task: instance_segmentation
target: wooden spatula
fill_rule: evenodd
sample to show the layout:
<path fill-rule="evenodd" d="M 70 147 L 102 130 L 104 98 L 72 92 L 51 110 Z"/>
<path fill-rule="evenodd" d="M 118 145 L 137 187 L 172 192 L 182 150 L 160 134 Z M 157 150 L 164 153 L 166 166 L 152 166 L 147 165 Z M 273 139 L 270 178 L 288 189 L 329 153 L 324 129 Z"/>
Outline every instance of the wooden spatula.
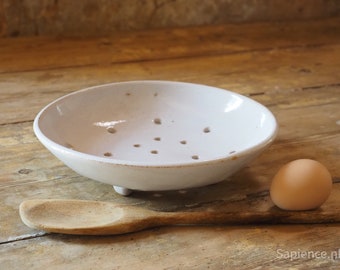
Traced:
<path fill-rule="evenodd" d="M 29 227 L 55 233 L 86 235 L 98 235 L 121 234 L 137 231 L 153 227 L 170 225 L 219 224 L 249 224 L 272 223 L 315 223 L 338 222 L 340 221 L 334 214 L 321 211 L 291 212 L 277 209 L 273 211 L 261 212 L 224 212 L 220 209 L 213 211 L 191 212 L 164 212 L 154 211 L 132 206 L 117 205 L 116 203 L 108 202 L 77 200 L 32 200 L 24 201 L 20 206 L 20 215 L 23 222 Z"/>

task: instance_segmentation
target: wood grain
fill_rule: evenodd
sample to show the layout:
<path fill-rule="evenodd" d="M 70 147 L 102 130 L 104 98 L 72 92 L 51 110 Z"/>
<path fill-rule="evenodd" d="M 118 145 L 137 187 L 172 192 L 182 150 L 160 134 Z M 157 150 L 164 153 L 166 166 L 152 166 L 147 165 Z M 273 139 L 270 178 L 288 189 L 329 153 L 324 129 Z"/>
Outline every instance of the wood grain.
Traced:
<path fill-rule="evenodd" d="M 296 226 L 267 226 L 221 227 L 217 226 L 195 227 L 176 227 L 157 229 L 127 235 L 111 237 L 74 237 L 58 235 L 52 235 L 19 241 L 6 244 L 6 248 L 0 249 L 2 266 L 7 269 L 19 269 L 25 267 L 32 269 L 48 268 L 53 269 L 75 269 L 79 268 L 94 269 L 99 266 L 103 269 L 162 269 L 263 269 L 280 269 L 288 267 L 295 269 L 316 269 L 320 268 L 335 269 L 339 266 L 338 259 L 338 244 L 333 240 L 340 237 L 338 225 L 318 226 L 298 225 Z M 308 257 L 297 256 L 298 252 L 308 252 L 312 254 Z M 321 252 L 325 252 L 325 258 L 319 257 Z"/>
<path fill-rule="evenodd" d="M 203 56 L 186 59 L 173 59 L 158 61 L 143 62 L 63 69 L 4 74 L 0 74 L 0 85 L 2 92 L 0 100 L 3 113 L 0 116 L 0 124 L 24 121 L 31 121 L 41 108 L 56 98 L 68 93 L 85 87 L 117 81 L 152 79 L 174 80 L 200 83 L 217 86 L 251 96 L 266 104 L 271 105 L 265 98 L 273 98 L 302 90 L 306 93 L 310 90 L 317 90 L 321 88 L 333 88 L 334 94 L 330 97 L 326 96 L 321 98 L 337 102 L 339 90 L 338 85 L 337 68 L 340 63 L 340 57 L 335 52 L 339 50 L 340 44 L 307 49 L 289 49 L 268 51 L 259 53 L 248 52 L 237 54 L 217 56 Z M 288 100 L 279 106 L 287 106 Z"/>
<path fill-rule="evenodd" d="M 173 59 L 190 58 L 202 56 L 237 54 L 248 52 L 258 53 L 284 49 L 302 49 L 327 45 L 338 44 L 339 23 L 340 19 L 333 18 L 320 21 L 281 22 L 265 23 L 252 23 L 165 29 L 122 33 L 111 36 L 99 38 L 64 38 L 52 37 L 4 39 L 0 39 L 0 73 L 8 73 L 21 71 L 52 70 L 60 68 L 65 68 L 128 63 L 142 63 L 147 61 Z M 313 33 L 318 33 L 317 39 Z"/>
<path fill-rule="evenodd" d="M 88 39 L 21 38 L 0 40 L 0 263 L 7 269 L 21 269 L 25 266 L 35 270 L 47 267 L 58 269 L 99 266 L 104 269 L 125 268 L 214 269 L 241 269 L 293 267 L 300 268 L 301 263 L 310 268 L 315 267 L 337 268 L 339 261 L 332 258 L 318 259 L 297 259 L 281 258 L 277 251 L 336 251 L 338 247 L 338 224 L 279 226 L 239 226 L 171 227 L 115 237 L 102 238 L 57 236 L 30 229 L 21 223 L 18 211 L 19 203 L 26 199 L 66 198 L 109 201 L 163 211 L 209 211 L 219 209 L 227 211 L 279 211 L 273 206 L 268 193 L 271 179 L 280 166 L 289 161 L 299 158 L 317 159 L 326 165 L 333 176 L 334 185 L 330 199 L 317 211 L 300 214 L 322 221 L 322 212 L 339 216 L 340 198 L 340 76 L 340 19 L 318 21 L 264 24 L 224 25 L 126 33 L 112 37 Z M 153 79 L 176 80 L 207 84 L 232 90 L 251 97 L 265 105 L 274 113 L 280 126 L 278 138 L 272 146 L 252 163 L 226 181 L 219 184 L 190 190 L 162 192 L 135 192 L 128 198 L 117 195 L 110 186 L 79 176 L 58 161 L 35 138 L 32 128 L 32 121 L 41 108 L 58 97 L 84 87 L 110 82 L 140 79 Z"/>

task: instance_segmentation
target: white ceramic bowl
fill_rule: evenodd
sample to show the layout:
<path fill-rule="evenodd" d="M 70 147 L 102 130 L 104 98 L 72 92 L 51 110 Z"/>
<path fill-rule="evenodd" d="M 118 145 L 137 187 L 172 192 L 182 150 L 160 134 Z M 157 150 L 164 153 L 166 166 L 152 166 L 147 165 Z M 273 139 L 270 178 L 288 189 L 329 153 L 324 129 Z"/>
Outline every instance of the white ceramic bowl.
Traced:
<path fill-rule="evenodd" d="M 46 106 L 36 117 L 34 123 L 34 132 L 43 145 L 68 166 L 81 175 L 114 186 L 117 192 L 126 195 L 132 190 L 175 190 L 202 186 L 222 181 L 252 160 L 266 148 L 275 138 L 277 131 L 276 120 L 270 111 L 260 104 L 244 96 L 225 90 L 209 86 L 187 83 L 163 81 L 132 81 L 96 86 L 75 92 L 60 98 Z"/>

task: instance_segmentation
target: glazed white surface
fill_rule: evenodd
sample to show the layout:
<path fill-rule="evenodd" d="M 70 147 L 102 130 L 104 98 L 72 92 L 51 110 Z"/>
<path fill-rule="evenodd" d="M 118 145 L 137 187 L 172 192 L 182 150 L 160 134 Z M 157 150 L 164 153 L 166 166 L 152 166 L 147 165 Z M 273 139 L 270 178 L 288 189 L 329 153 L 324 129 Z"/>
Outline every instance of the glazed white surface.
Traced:
<path fill-rule="evenodd" d="M 270 111 L 260 104 L 244 96 L 222 89 L 196 84 L 162 81 L 134 81 L 109 84 L 89 88 L 75 92 L 60 98 L 45 107 L 37 116 L 34 122 L 34 131 L 39 140 L 55 155 L 68 166 L 80 174 L 95 180 L 129 189 L 146 190 L 168 190 L 202 186 L 222 181 L 253 159 L 273 141 L 277 132 L 276 120 Z"/>

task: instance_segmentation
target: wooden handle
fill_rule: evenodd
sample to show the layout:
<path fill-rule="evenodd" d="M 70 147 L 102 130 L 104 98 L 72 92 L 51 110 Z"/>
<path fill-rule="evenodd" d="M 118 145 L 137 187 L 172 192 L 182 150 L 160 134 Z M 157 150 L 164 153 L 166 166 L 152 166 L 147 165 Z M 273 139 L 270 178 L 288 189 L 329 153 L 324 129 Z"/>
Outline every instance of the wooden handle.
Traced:
<path fill-rule="evenodd" d="M 157 217 L 162 219 L 158 221 L 160 226 L 161 225 L 190 224 L 200 224 L 205 225 L 212 224 L 219 225 L 217 224 L 234 225 L 259 224 L 308 224 L 331 223 L 336 223 L 340 222 L 340 217 L 334 213 L 330 212 L 325 212 L 321 210 L 307 211 L 288 211 L 277 209 L 274 210 L 265 212 L 260 211 L 256 212 L 227 212 L 219 211 L 197 212 L 188 212 L 162 213 Z"/>

